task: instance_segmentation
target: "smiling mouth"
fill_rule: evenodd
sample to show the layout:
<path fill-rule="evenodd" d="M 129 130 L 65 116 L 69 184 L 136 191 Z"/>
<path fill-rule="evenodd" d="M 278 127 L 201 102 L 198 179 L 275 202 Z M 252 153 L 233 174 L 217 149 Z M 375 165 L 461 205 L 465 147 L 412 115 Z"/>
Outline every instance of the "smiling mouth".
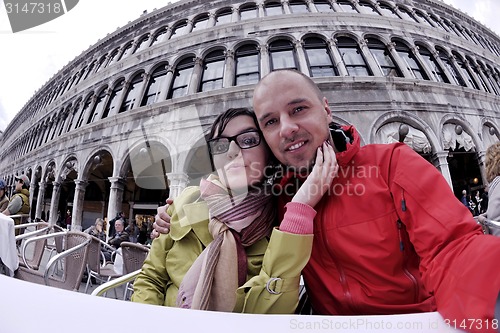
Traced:
<path fill-rule="evenodd" d="M 292 152 L 300 148 L 304 145 L 305 145 L 305 141 L 302 141 L 292 145 L 285 149 L 285 151 Z"/>

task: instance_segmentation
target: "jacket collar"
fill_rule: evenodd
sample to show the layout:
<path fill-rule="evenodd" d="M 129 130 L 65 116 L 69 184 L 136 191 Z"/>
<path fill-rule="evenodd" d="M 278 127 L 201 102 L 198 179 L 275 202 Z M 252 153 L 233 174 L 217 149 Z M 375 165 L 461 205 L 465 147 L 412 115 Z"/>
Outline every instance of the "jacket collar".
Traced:
<path fill-rule="evenodd" d="M 209 213 L 207 204 L 203 201 L 199 201 L 187 204 L 184 204 L 182 208 L 184 215 L 179 219 L 171 222 L 170 236 L 174 241 L 178 241 L 183 238 L 192 230 L 204 245 L 207 246 L 213 239 L 212 235 L 209 233 L 208 229 Z"/>

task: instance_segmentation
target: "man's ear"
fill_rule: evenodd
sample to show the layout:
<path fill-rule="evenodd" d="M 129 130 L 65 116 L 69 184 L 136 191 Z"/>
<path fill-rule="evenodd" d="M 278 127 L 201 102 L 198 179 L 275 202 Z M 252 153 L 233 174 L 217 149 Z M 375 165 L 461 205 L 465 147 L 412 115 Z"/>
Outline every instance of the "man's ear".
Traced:
<path fill-rule="evenodd" d="M 330 110 L 329 105 L 326 97 L 323 97 L 323 105 L 325 110 L 327 114 L 327 118 L 328 122 L 329 123 L 333 121 L 331 109 Z"/>

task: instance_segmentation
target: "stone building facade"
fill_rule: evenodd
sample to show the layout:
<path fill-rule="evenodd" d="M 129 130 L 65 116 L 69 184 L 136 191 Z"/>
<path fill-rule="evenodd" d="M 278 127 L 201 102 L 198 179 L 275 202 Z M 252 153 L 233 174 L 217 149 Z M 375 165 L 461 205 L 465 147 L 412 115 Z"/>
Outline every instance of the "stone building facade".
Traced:
<path fill-rule="evenodd" d="M 485 184 L 483 163 L 486 147 L 500 139 L 500 37 L 467 15 L 437 0 L 233 0 L 195 1 L 183 0 L 148 13 L 107 35 L 63 68 L 34 94 L 5 130 L 0 139 L 0 174 L 13 190 L 14 176 L 25 173 L 32 179 L 31 198 L 32 216 L 48 219 L 52 224 L 68 209 L 72 210 L 74 228 L 80 229 L 90 225 L 96 217 L 113 217 L 121 210 L 130 218 L 137 214 L 154 214 L 155 208 L 169 196 L 174 197 L 187 185 L 198 183 L 200 177 L 211 171 L 204 135 L 216 116 L 229 107 L 251 106 L 252 88 L 262 76 L 277 68 L 294 68 L 312 77 L 327 96 L 336 123 L 356 125 L 364 144 L 404 141 L 438 168 L 456 193 L 481 189 Z"/>

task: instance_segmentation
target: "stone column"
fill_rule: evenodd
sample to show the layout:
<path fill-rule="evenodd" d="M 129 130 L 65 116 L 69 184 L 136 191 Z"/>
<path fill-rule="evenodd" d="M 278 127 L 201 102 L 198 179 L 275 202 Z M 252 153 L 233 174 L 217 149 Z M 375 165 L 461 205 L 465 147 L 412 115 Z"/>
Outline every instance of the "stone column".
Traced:
<path fill-rule="evenodd" d="M 291 10 L 289 4 L 289 0 L 283 0 L 281 1 L 282 5 L 282 6 L 284 10 L 285 15 L 290 14 L 291 14 Z"/>
<path fill-rule="evenodd" d="M 139 108 L 141 103 L 151 75 L 150 73 L 147 74 L 143 73 L 142 75 L 141 73 L 142 79 L 143 79 L 142 84 L 138 90 L 138 94 L 136 95 L 136 99 L 132 108 L 133 109 Z"/>
<path fill-rule="evenodd" d="M 197 92 L 201 77 L 203 69 L 203 59 L 202 59 L 198 57 L 195 59 L 195 63 L 192 74 L 189 84 L 188 89 L 188 94 L 193 94 Z"/>
<path fill-rule="evenodd" d="M 342 8 L 340 7 L 336 1 L 330 1 L 330 3 L 332 7 L 332 9 L 336 12 L 341 12 L 339 13 L 343 12 Z"/>
<path fill-rule="evenodd" d="M 298 60 L 299 71 L 303 73 L 308 76 L 310 75 L 309 67 L 306 58 L 305 52 L 303 48 L 303 42 L 300 40 L 298 40 L 294 42 L 297 56 Z"/>
<path fill-rule="evenodd" d="M 167 95 L 171 85 L 173 77 L 173 70 L 174 70 L 172 65 L 166 65 L 166 68 L 167 72 L 166 77 L 161 87 L 161 91 L 159 97 L 158 96 L 158 101 L 162 101 L 166 100 Z"/>
<path fill-rule="evenodd" d="M 61 184 L 62 183 L 54 181 L 52 182 L 53 188 L 51 202 L 50 208 L 49 225 L 55 225 L 57 221 L 57 216 L 59 203 Z"/>
<path fill-rule="evenodd" d="M 419 47 L 417 46 L 413 46 L 415 47 L 411 47 L 411 49 L 412 53 L 415 58 L 416 62 L 420 64 L 422 67 L 425 73 L 428 77 L 430 81 L 435 81 L 436 79 L 434 74 L 428 63 L 423 59 L 419 51 Z"/>
<path fill-rule="evenodd" d="M 260 76 L 261 78 L 270 73 L 270 61 L 269 57 L 268 46 L 266 45 L 260 45 L 259 47 L 260 51 L 261 67 L 261 71 Z"/>
<path fill-rule="evenodd" d="M 233 85 L 235 78 L 235 66 L 234 51 L 230 50 L 226 50 L 228 51 L 225 51 L 225 67 L 223 81 L 223 87 L 225 88 L 233 86 Z"/>
<path fill-rule="evenodd" d="M 72 220 L 71 226 L 72 230 L 77 230 L 81 232 L 82 228 L 83 208 L 85 192 L 86 187 L 89 183 L 87 181 L 79 179 L 75 179 L 74 181 L 76 185 L 73 203 Z"/>
<path fill-rule="evenodd" d="M 334 65 L 336 68 L 339 74 L 339 76 L 349 76 L 349 75 L 342 57 L 336 45 L 337 41 L 337 39 L 328 39 L 327 41 L 332 57 L 333 62 L 334 60 Z"/>
<path fill-rule="evenodd" d="M 44 202 L 45 193 L 45 189 L 46 183 L 42 181 L 40 181 L 39 184 L 39 190 L 37 200 L 37 204 L 35 214 L 35 218 L 41 218 Z"/>
<path fill-rule="evenodd" d="M 489 182 L 487 182 L 485 166 L 485 159 L 486 151 L 479 151 L 477 152 L 478 158 L 478 162 L 482 180 L 482 184 L 486 185 Z"/>
<path fill-rule="evenodd" d="M 214 27 L 216 23 L 216 14 L 213 12 L 208 13 L 209 17 L 207 24 L 207 28 Z"/>
<path fill-rule="evenodd" d="M 475 82 L 479 89 L 480 90 L 486 92 L 485 88 L 482 83 L 481 78 L 479 78 L 479 70 L 477 70 L 477 72 L 473 69 L 477 69 L 477 65 L 476 64 L 472 64 L 466 59 L 464 59 L 464 65 L 469 72 L 470 75 Z"/>
<path fill-rule="evenodd" d="M 453 191 L 453 188 L 451 176 L 449 169 L 447 158 L 448 156 L 448 151 L 440 151 L 442 152 L 437 152 L 432 155 L 432 161 L 434 165 L 435 166 L 439 169 L 441 173 L 448 183 L 448 184 Z"/>
<path fill-rule="evenodd" d="M 108 177 L 111 184 L 110 189 L 110 193 L 108 203 L 108 209 L 107 213 L 108 221 L 112 219 L 116 216 L 118 212 L 122 211 L 122 206 L 123 196 L 125 185 L 125 179 L 118 177 Z M 106 233 L 110 230 L 107 228 Z"/>
<path fill-rule="evenodd" d="M 186 188 L 189 178 L 187 174 L 185 173 L 167 173 L 167 175 L 169 182 L 169 198 L 173 198 L 174 199 Z"/>
<path fill-rule="evenodd" d="M 232 10 L 231 21 L 232 22 L 238 22 L 239 20 L 239 9 L 236 7 L 232 7 L 231 10 Z"/>
<path fill-rule="evenodd" d="M 318 11 L 312 0 L 306 0 L 306 3 L 310 12 L 313 13 L 317 13 Z"/>
<path fill-rule="evenodd" d="M 447 78 L 449 82 L 455 82 L 455 79 L 448 69 L 444 64 L 438 53 L 434 50 L 430 50 L 435 60 L 441 68 L 444 74 Z"/>
<path fill-rule="evenodd" d="M 369 49 L 367 45 L 367 41 L 365 39 L 361 39 L 359 45 L 360 43 L 360 50 L 362 54 L 364 59 L 366 60 L 368 66 L 371 70 L 372 74 L 375 76 L 384 77 L 384 75 L 378 63 Z"/>
<path fill-rule="evenodd" d="M 413 78 L 413 76 L 410 70 L 402 60 L 395 48 L 395 42 L 391 42 L 386 45 L 386 46 L 391 55 L 395 62 L 395 65 L 401 70 L 403 77 L 408 78 Z"/>
<path fill-rule="evenodd" d="M 261 17 L 259 18 L 265 17 L 264 4 L 262 3 L 260 3 L 256 6 L 258 6 L 258 17 Z"/>

